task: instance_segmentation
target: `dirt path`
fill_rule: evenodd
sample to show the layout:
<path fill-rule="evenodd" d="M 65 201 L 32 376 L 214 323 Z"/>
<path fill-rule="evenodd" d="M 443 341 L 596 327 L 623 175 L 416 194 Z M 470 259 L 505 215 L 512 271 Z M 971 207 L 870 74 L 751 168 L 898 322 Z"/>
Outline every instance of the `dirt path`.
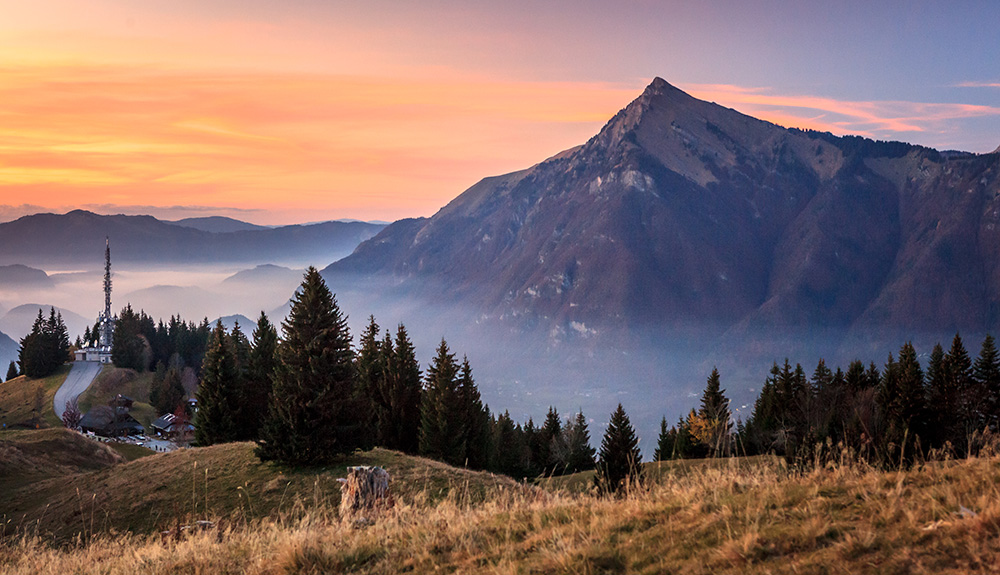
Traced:
<path fill-rule="evenodd" d="M 57 416 L 61 419 L 68 401 L 72 401 L 85 391 L 100 372 L 103 366 L 100 362 L 89 362 L 77 361 L 72 364 L 72 368 L 65 381 L 56 392 L 54 399 L 54 409 Z"/>

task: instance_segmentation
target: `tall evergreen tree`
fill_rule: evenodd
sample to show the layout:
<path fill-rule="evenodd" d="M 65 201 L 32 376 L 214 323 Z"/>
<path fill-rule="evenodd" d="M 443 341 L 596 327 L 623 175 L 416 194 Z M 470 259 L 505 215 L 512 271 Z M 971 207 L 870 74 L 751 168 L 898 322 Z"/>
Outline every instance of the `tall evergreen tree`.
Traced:
<path fill-rule="evenodd" d="M 713 457 L 727 454 L 729 447 L 729 441 L 732 425 L 730 417 L 729 401 L 724 394 L 725 390 L 720 390 L 720 377 L 718 369 L 714 368 L 707 380 L 701 401 L 701 407 L 699 411 L 699 416 L 706 424 L 704 436 L 699 438 L 706 446 Z"/>
<path fill-rule="evenodd" d="M 290 464 L 314 464 L 332 461 L 336 456 L 369 446 L 371 438 L 362 435 L 363 427 L 356 418 L 361 400 L 356 390 L 351 339 L 346 320 L 320 274 L 313 266 L 305 274 L 301 287 L 294 296 L 288 317 L 282 326 L 284 337 L 278 348 L 280 362 L 277 367 L 268 419 L 261 431 L 257 454 L 261 459 L 279 461 Z"/>
<path fill-rule="evenodd" d="M 461 401 L 464 407 L 464 416 L 466 423 L 466 454 L 465 458 L 468 466 L 474 469 L 486 469 L 489 463 L 492 439 L 490 428 L 489 410 L 482 402 L 480 393 L 472 376 L 472 370 L 467 357 L 463 357 L 458 378 L 458 389 Z"/>
<path fill-rule="evenodd" d="M 559 463 L 553 455 L 554 450 L 558 450 L 558 443 L 561 438 L 562 430 L 562 426 L 558 412 L 553 406 L 550 406 L 545 419 L 539 431 L 539 449 L 536 457 L 544 475 L 551 475 Z"/>
<path fill-rule="evenodd" d="M 983 414 L 982 423 L 995 431 L 1000 423 L 1000 359 L 994 339 L 992 335 L 987 334 L 982 344 L 981 350 L 972 369 L 972 378 L 983 397 L 982 408 Z"/>
<path fill-rule="evenodd" d="M 201 379 L 196 394 L 198 402 L 198 411 L 195 424 L 195 438 L 198 444 L 203 446 L 234 441 L 240 437 L 238 426 L 240 419 L 239 409 L 240 403 L 239 375 L 234 354 L 225 330 L 220 321 L 212 332 L 212 339 L 204 359 L 201 372 Z"/>
<path fill-rule="evenodd" d="M 379 442 L 386 447 L 413 454 L 418 452 L 421 422 L 422 374 L 415 354 L 415 350 L 404 325 L 399 323 L 394 344 L 387 333 L 382 345 L 386 363 L 386 370 L 378 396 L 377 424 L 379 433 Z"/>
<path fill-rule="evenodd" d="M 424 391 L 422 395 L 421 404 L 420 454 L 455 465 L 463 465 L 467 447 L 467 411 L 458 388 L 458 364 L 443 338 L 428 369 Z"/>
<path fill-rule="evenodd" d="M 40 308 L 30 332 L 20 342 L 19 360 L 21 373 L 29 377 L 36 378 L 48 376 L 58 370 L 69 359 L 69 344 L 68 333 L 62 319 L 61 314 L 57 314 L 54 308 L 50 308 L 50 313 L 47 321 Z"/>
<path fill-rule="evenodd" d="M 242 392 L 241 408 L 244 415 L 241 426 L 241 436 L 254 440 L 259 439 L 264 417 L 268 412 L 272 394 L 273 380 L 276 372 L 278 360 L 278 341 L 277 330 L 262 310 L 257 322 L 257 326 L 252 335 L 253 339 L 249 354 L 249 365 L 246 371 Z"/>
<path fill-rule="evenodd" d="M 899 374 L 899 410 L 900 423 L 911 443 L 907 445 L 907 452 L 913 454 L 913 449 L 920 445 L 919 441 L 925 434 L 927 427 L 925 423 L 926 413 L 926 392 L 924 386 L 924 375 L 912 343 L 908 342 L 901 347 L 898 364 Z"/>
<path fill-rule="evenodd" d="M 158 371 L 152 383 L 150 394 L 150 403 L 156 410 L 158 414 L 174 413 L 179 405 L 183 404 L 185 393 L 182 383 L 181 372 L 175 366 L 168 369 L 164 368 L 162 373 Z M 162 367 L 162 363 L 157 364 Z"/>
<path fill-rule="evenodd" d="M 654 461 L 661 461 L 670 459 L 674 449 L 674 445 L 676 441 L 677 432 L 676 428 L 669 427 L 665 415 L 661 420 L 659 433 L 657 442 L 657 446 L 654 452 Z"/>
<path fill-rule="evenodd" d="M 19 376 L 18 368 L 14 360 L 12 360 L 9 365 L 6 375 L 5 381 L 9 381 Z"/>
<path fill-rule="evenodd" d="M 929 404 L 933 408 L 930 413 L 929 422 L 931 426 L 931 432 L 928 438 L 934 446 L 941 446 L 950 441 L 954 445 L 960 445 L 960 437 L 962 433 L 959 423 L 958 394 L 957 390 L 952 388 L 953 379 L 948 377 L 949 363 L 939 342 L 932 350 L 925 377 Z"/>
<path fill-rule="evenodd" d="M 638 439 L 626 413 L 620 403 L 612 414 L 602 441 L 595 482 L 600 490 L 605 493 L 617 493 L 627 486 L 639 484 L 642 477 L 641 456 L 638 444 Z"/>
<path fill-rule="evenodd" d="M 568 437 L 567 441 L 569 453 L 567 472 L 572 473 L 587 470 L 594 469 L 596 465 L 596 451 L 590 444 L 590 438 L 587 420 L 581 409 L 571 423 L 565 426 L 564 432 Z"/>
<path fill-rule="evenodd" d="M 973 432 L 982 429 L 983 421 L 980 406 L 984 394 L 973 377 L 972 362 L 960 335 L 956 334 L 953 340 L 951 348 L 944 358 L 943 367 L 944 388 L 956 398 L 952 400 L 958 416 L 951 434 L 952 441 L 962 453 L 968 449 L 968 439 Z"/>
<path fill-rule="evenodd" d="M 376 322 L 374 315 L 370 315 L 368 325 L 361 334 L 355 363 L 356 364 L 358 392 L 365 399 L 362 412 L 357 414 L 359 418 L 367 429 L 366 433 L 378 438 L 378 423 L 380 411 L 383 419 L 388 408 L 386 404 L 380 401 L 382 397 L 380 390 L 384 389 L 387 366 L 387 356 L 391 349 L 387 353 L 380 337 L 380 328 Z"/>
<path fill-rule="evenodd" d="M 142 336 L 142 332 L 139 314 L 135 313 L 130 304 L 122 309 L 116 322 L 112 342 L 112 361 L 116 367 L 130 368 L 140 372 L 145 370 L 148 366 L 145 352 L 146 342 Z"/>

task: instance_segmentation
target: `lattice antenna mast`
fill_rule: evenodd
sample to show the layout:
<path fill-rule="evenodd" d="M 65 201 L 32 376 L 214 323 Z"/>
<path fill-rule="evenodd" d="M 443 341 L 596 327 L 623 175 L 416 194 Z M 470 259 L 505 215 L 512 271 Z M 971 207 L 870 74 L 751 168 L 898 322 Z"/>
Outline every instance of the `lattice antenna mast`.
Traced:
<path fill-rule="evenodd" d="M 109 238 L 106 237 L 105 270 L 104 281 L 105 303 L 105 317 L 110 318 L 111 316 L 111 293 L 112 287 L 110 249 Z"/>
<path fill-rule="evenodd" d="M 110 248 L 109 240 L 106 236 L 105 269 L 104 281 L 105 301 L 105 309 L 100 318 L 100 328 L 99 345 L 103 348 L 109 348 L 112 344 L 114 325 L 114 321 L 111 310 L 111 294 L 112 286 L 111 271 Z"/>

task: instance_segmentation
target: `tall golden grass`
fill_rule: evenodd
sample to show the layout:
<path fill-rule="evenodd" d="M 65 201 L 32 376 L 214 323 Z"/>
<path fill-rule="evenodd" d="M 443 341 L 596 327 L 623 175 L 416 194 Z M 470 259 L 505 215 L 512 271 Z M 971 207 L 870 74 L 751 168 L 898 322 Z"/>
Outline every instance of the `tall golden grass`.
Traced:
<path fill-rule="evenodd" d="M 87 573 L 124 574 L 244 573 L 251 574 L 330 573 L 758 573 L 953 573 L 996 572 L 1000 567 L 1000 456 L 985 448 L 976 458 L 923 462 L 907 470 L 884 471 L 850 459 L 829 458 L 809 471 L 789 470 L 778 458 L 720 460 L 708 465 L 661 467 L 649 485 L 635 487 L 619 498 L 600 497 L 593 492 L 552 491 L 528 485 L 499 487 L 484 498 L 454 483 L 443 500 L 424 490 L 402 501 L 366 528 L 339 519 L 335 503 L 321 494 L 267 519 L 239 521 L 210 515 L 216 526 L 181 538 L 113 533 L 80 535 L 70 544 L 57 547 L 28 532 L 0 545 L 0 572 L 11 575 Z"/>

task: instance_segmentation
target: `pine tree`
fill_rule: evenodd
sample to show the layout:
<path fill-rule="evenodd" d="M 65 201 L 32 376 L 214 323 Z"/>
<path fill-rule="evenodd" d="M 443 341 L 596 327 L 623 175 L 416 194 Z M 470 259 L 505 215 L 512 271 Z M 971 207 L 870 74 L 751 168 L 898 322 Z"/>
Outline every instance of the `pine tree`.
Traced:
<path fill-rule="evenodd" d="M 663 461 L 669 459 L 673 452 L 677 434 L 676 428 L 669 428 L 665 415 L 661 420 L 660 429 L 657 442 L 657 446 L 654 452 L 654 461 Z"/>
<path fill-rule="evenodd" d="M 952 379 L 948 377 L 949 365 L 942 346 L 939 342 L 933 348 L 925 377 L 929 404 L 933 409 L 930 414 L 929 421 L 932 425 L 933 432 L 928 438 L 934 446 L 939 447 L 950 441 L 954 445 L 959 445 L 959 438 L 961 434 L 959 427 L 958 395 L 957 390 L 951 388 Z"/>
<path fill-rule="evenodd" d="M 129 368 L 139 371 L 144 371 L 148 366 L 144 351 L 146 344 L 141 334 L 140 318 L 128 304 L 122 309 L 116 322 L 112 342 L 112 361 L 116 367 Z"/>
<path fill-rule="evenodd" d="M 173 413 L 179 405 L 183 404 L 185 393 L 182 383 L 180 371 L 176 367 L 172 367 L 163 371 L 162 375 L 158 373 L 154 380 L 150 394 L 150 402 L 158 414 Z M 162 363 L 157 364 L 162 367 Z"/>
<path fill-rule="evenodd" d="M 493 429 L 494 450 L 495 456 L 493 463 L 494 471 L 519 479 L 524 477 L 527 472 L 527 450 L 523 430 L 514 423 L 508 412 L 504 411 L 492 425 Z"/>
<path fill-rule="evenodd" d="M 9 365 L 6 376 L 5 381 L 9 381 L 19 376 L 18 368 L 14 360 L 12 360 Z"/>
<path fill-rule="evenodd" d="M 403 324 L 399 324 L 394 345 L 387 333 L 382 345 L 386 361 L 386 372 L 378 395 L 380 408 L 377 412 L 377 424 L 379 432 L 379 442 L 386 447 L 413 454 L 418 452 L 421 421 L 422 376 L 413 345 Z"/>
<path fill-rule="evenodd" d="M 356 359 L 358 393 L 365 399 L 363 412 L 356 414 L 366 428 L 366 433 L 378 439 L 378 421 L 385 419 L 389 406 L 381 401 L 382 397 L 380 390 L 384 389 L 387 366 L 387 354 L 379 335 L 381 331 L 373 315 L 370 315 L 368 325 L 362 333 L 360 339 Z"/>
<path fill-rule="evenodd" d="M 549 475 L 553 473 L 558 464 L 553 452 L 559 449 L 556 442 L 559 442 L 562 431 L 562 426 L 558 412 L 553 406 L 550 406 L 545 419 L 539 431 L 539 449 L 536 457 L 544 475 Z"/>
<path fill-rule="evenodd" d="M 271 323 L 266 314 L 262 311 L 257 321 L 257 326 L 252 335 L 253 339 L 249 354 L 249 364 L 242 389 L 241 409 L 245 415 L 241 428 L 241 436 L 253 440 L 260 439 L 260 430 L 263 424 L 263 415 L 267 414 L 272 394 L 272 388 L 278 360 L 278 340 L 276 328 Z"/>
<path fill-rule="evenodd" d="M 567 436 L 567 442 L 569 455 L 567 469 L 567 473 L 574 473 L 586 470 L 594 469 L 596 465 L 595 461 L 596 451 L 590 444 L 590 437 L 586 418 L 580 409 L 572 422 L 563 429 Z"/>
<path fill-rule="evenodd" d="M 982 411 L 983 411 L 982 423 L 993 430 L 997 430 L 1000 419 L 1000 359 L 993 336 L 988 334 L 983 341 L 980 353 L 977 358 L 972 370 L 972 378 L 984 398 Z"/>
<path fill-rule="evenodd" d="M 489 410 L 482 402 L 480 393 L 472 376 L 472 369 L 466 356 L 463 360 L 458 378 L 458 389 L 464 409 L 464 418 L 466 422 L 466 464 L 473 469 L 486 469 L 489 463 L 491 440 Z"/>
<path fill-rule="evenodd" d="M 421 401 L 421 421 L 419 445 L 421 454 L 454 465 L 463 465 L 466 453 L 467 430 L 466 411 L 458 387 L 458 368 L 454 355 L 450 351 L 446 342 L 443 338 L 427 372 L 425 387 Z"/>
<path fill-rule="evenodd" d="M 234 441 L 239 438 L 239 379 L 236 362 L 231 345 L 227 342 L 227 334 L 220 320 L 212 333 L 212 339 L 204 359 L 201 372 L 202 377 L 196 394 L 199 409 L 197 415 L 195 437 L 198 444 L 204 446 Z"/>
<path fill-rule="evenodd" d="M 951 440 L 961 453 L 968 449 L 968 439 L 973 432 L 982 429 L 983 420 L 980 405 L 984 394 L 973 377 L 972 362 L 959 334 L 956 334 L 951 347 L 943 361 L 943 384 L 946 391 L 954 396 L 951 402 L 958 416 L 952 426 Z"/>
<path fill-rule="evenodd" d="M 899 414 L 901 427 L 905 430 L 908 441 L 905 453 L 913 454 L 913 449 L 919 445 L 919 439 L 925 435 L 926 427 L 925 423 L 926 413 L 926 392 L 924 386 L 924 375 L 918 360 L 917 355 L 912 343 L 908 342 L 901 347 L 898 364 L 899 374 Z"/>
<path fill-rule="evenodd" d="M 289 316 L 283 324 L 283 339 L 278 349 L 280 359 L 274 379 L 273 396 L 267 422 L 261 430 L 257 453 L 261 459 L 280 461 L 289 464 L 315 464 L 329 462 L 338 456 L 369 445 L 373 438 L 362 436 L 363 427 L 355 417 L 361 406 L 356 390 L 351 339 L 346 320 L 318 271 L 311 266 L 307 271 L 300 289 L 293 298 Z"/>
<path fill-rule="evenodd" d="M 732 424 L 730 417 L 729 402 L 720 388 L 720 376 L 718 370 L 714 368 L 708 379 L 701 401 L 700 417 L 706 424 L 704 436 L 698 438 L 708 449 L 712 457 L 724 455 L 728 452 L 730 435 Z"/>
<path fill-rule="evenodd" d="M 641 457 L 637 438 L 628 417 L 620 403 L 612 414 L 602 441 L 595 479 L 598 488 L 604 493 L 618 493 L 631 486 L 639 485 L 642 477 Z"/>
<path fill-rule="evenodd" d="M 21 373 L 29 377 L 36 378 L 45 377 L 54 373 L 69 359 L 69 344 L 68 333 L 62 319 L 61 314 L 57 314 L 54 308 L 50 308 L 50 313 L 47 321 L 40 308 L 30 332 L 20 342 L 19 360 Z"/>

